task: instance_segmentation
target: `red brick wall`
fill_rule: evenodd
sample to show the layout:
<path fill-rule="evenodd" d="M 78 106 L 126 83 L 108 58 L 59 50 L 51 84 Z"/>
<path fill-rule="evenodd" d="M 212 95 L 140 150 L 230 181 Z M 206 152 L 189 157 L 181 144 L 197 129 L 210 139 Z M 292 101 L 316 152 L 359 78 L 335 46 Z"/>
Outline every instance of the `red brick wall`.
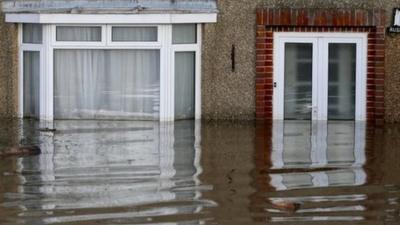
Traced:
<path fill-rule="evenodd" d="M 385 46 L 385 14 L 383 10 L 329 9 L 257 9 L 257 16 L 256 53 L 256 118 L 259 120 L 272 120 L 273 73 L 273 32 L 368 32 L 368 53 L 367 92 L 367 118 L 369 123 L 379 125 L 384 124 L 384 78 L 385 72 L 384 68 Z"/>

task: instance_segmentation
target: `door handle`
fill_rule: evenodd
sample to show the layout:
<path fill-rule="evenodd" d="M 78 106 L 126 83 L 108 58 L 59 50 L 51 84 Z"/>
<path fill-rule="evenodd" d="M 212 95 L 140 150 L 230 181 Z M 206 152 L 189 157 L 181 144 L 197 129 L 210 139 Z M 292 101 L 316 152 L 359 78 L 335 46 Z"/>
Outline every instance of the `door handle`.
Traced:
<path fill-rule="evenodd" d="M 306 106 L 307 109 L 311 109 L 311 111 L 314 111 L 312 112 L 317 113 L 317 106 L 310 105 Z"/>

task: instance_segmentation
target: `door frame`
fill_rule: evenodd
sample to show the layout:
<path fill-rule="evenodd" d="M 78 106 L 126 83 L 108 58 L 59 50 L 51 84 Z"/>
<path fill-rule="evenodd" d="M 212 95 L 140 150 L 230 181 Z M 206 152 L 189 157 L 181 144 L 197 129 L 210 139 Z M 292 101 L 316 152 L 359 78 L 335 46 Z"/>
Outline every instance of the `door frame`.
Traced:
<path fill-rule="evenodd" d="M 301 33 L 295 32 L 274 32 L 274 53 L 273 58 L 274 62 L 273 77 L 274 86 L 273 93 L 273 120 L 284 120 L 284 65 L 285 61 L 284 57 L 285 43 L 313 43 L 313 55 L 312 102 L 312 120 L 327 120 L 328 112 L 328 67 L 329 55 L 328 53 L 329 43 L 353 43 L 357 45 L 356 54 L 356 90 L 355 121 L 365 121 L 366 119 L 367 74 L 367 50 L 368 44 L 367 33 L 347 33 L 343 32 L 333 33 L 311 33 L 305 32 Z M 322 74 L 320 77 L 313 74 Z"/>

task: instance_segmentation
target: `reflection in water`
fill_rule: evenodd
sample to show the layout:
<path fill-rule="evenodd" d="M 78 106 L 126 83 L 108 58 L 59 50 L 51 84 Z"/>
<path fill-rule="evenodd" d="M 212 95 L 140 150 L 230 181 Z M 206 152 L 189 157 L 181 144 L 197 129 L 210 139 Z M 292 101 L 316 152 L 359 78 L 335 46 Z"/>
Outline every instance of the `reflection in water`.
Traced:
<path fill-rule="evenodd" d="M 0 132 L 0 146 L 10 146 L 18 144 L 39 144 L 44 151 L 41 155 L 22 158 L 10 158 L 0 159 L 0 224 L 161 224 L 165 225 L 180 224 L 264 224 L 268 223 L 291 224 L 341 224 L 399 224 L 399 204 L 400 166 L 396 159 L 400 158 L 399 127 L 388 127 L 384 129 L 367 128 L 364 123 L 344 122 L 313 122 L 287 121 L 270 124 L 236 123 L 204 123 L 189 121 L 170 123 L 113 121 L 58 121 L 53 124 L 43 124 L 33 121 L 2 121 L 0 125 L 9 135 Z M 56 132 L 40 132 L 38 127 L 55 126 Z"/>
<path fill-rule="evenodd" d="M 109 222 L 122 221 L 126 223 L 140 223 L 149 222 L 149 218 L 163 216 L 176 215 L 178 220 L 193 220 L 190 224 L 198 224 L 205 219 L 200 216 L 192 216 L 187 219 L 182 215 L 194 215 L 202 210 L 203 206 L 214 206 L 214 202 L 201 199 L 201 190 L 206 190 L 212 187 L 200 184 L 198 177 L 201 171 L 199 142 L 196 138 L 196 133 L 201 132 L 194 122 L 183 122 L 174 124 L 161 124 L 150 122 L 139 122 L 129 123 L 125 122 L 61 121 L 54 124 L 57 130 L 55 134 L 42 132 L 38 136 L 38 141 L 45 152 L 41 156 L 22 159 L 18 159 L 16 173 L 20 179 L 18 187 L 18 193 L 8 193 L 4 194 L 6 201 L 2 206 L 9 207 L 20 207 L 19 222 L 30 224 L 57 223 L 104 220 Z M 179 219 L 180 214 L 183 218 Z"/>
<path fill-rule="evenodd" d="M 346 222 L 350 224 L 373 224 L 397 224 L 399 220 L 399 198 L 398 179 L 385 181 L 390 183 L 385 185 L 382 181 L 383 173 L 376 175 L 381 172 L 384 165 L 380 164 L 378 154 L 384 154 L 382 146 L 376 145 L 381 142 L 383 137 L 376 138 L 376 133 L 383 131 L 369 128 L 363 123 L 338 121 L 332 122 L 281 121 L 273 123 L 270 127 L 262 126 L 258 128 L 259 137 L 257 137 L 257 153 L 261 149 L 270 146 L 270 154 L 258 153 L 256 157 L 264 160 L 257 159 L 256 180 L 255 185 L 258 190 L 252 197 L 252 210 L 265 213 L 258 213 L 253 216 L 253 221 L 276 222 L 287 224 L 308 224 L 313 223 L 324 224 L 328 222 L 335 224 Z M 266 137 L 272 137 L 270 143 L 268 142 Z M 393 204 L 389 203 L 390 199 L 394 200 Z"/>
<path fill-rule="evenodd" d="M 291 189 L 317 187 L 340 186 L 363 185 L 366 181 L 366 174 L 363 168 L 365 161 L 365 124 L 356 122 L 332 122 L 320 121 L 311 123 L 306 121 L 287 121 L 285 122 L 275 122 L 273 126 L 273 145 L 271 154 L 272 160 L 272 169 L 292 169 L 293 172 L 297 169 L 328 168 L 333 168 L 328 171 L 304 172 L 296 172 L 271 174 L 271 185 L 278 190 L 286 190 Z"/>

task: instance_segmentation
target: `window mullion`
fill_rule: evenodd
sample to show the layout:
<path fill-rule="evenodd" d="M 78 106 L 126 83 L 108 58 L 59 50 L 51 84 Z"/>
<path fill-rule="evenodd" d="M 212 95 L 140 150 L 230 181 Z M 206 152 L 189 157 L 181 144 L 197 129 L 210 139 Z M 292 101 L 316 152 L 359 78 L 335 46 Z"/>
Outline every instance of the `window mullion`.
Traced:
<path fill-rule="evenodd" d="M 161 59 L 160 67 L 161 65 L 160 72 L 160 121 L 173 121 L 174 119 L 174 65 L 172 43 L 172 25 L 164 25 L 160 27 L 160 33 L 162 33 L 161 38 L 161 56 L 160 61 Z"/>
<path fill-rule="evenodd" d="M 197 45 L 195 59 L 195 119 L 201 119 L 201 92 L 202 88 L 201 81 L 201 70 L 202 66 L 201 62 L 202 54 L 201 50 L 202 36 L 202 26 L 201 24 L 197 24 Z"/>
<path fill-rule="evenodd" d="M 44 25 L 43 28 L 43 35 L 44 41 L 43 48 L 41 52 L 41 67 L 42 67 L 40 76 L 41 80 L 40 85 L 40 118 L 43 120 L 53 120 L 53 56 L 52 41 L 55 34 L 55 29 L 50 25 Z"/>

